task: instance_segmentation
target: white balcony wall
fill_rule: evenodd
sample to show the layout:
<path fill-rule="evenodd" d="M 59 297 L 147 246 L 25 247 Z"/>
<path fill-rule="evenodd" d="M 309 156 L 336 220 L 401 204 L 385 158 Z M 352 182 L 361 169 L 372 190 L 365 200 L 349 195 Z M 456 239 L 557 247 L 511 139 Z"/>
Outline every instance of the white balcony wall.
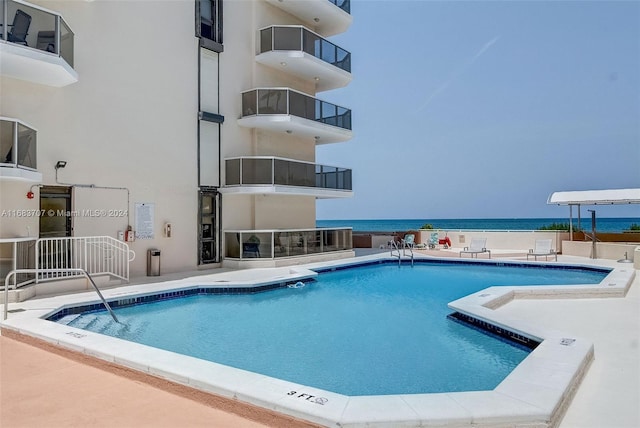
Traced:
<path fill-rule="evenodd" d="M 222 219 L 224 226 L 223 228 L 228 230 L 253 229 L 254 219 L 254 200 L 253 196 L 242 196 L 240 197 L 225 197 L 222 206 Z"/>
<path fill-rule="evenodd" d="M 311 228 L 315 228 L 315 197 L 299 196 L 295 197 L 279 195 L 271 195 L 267 196 L 259 195 L 255 196 L 256 215 L 254 229 L 270 229 Z"/>
<path fill-rule="evenodd" d="M 75 33 L 75 68 L 80 78 L 79 83 L 61 88 L 53 88 L 7 78 L 0 79 L 0 115 L 19 118 L 38 128 L 38 169 L 43 173 L 43 184 L 52 185 L 56 183 L 54 166 L 57 160 L 67 160 L 67 167 L 59 170 L 59 182 L 130 188 L 130 207 L 132 227 L 135 202 L 153 203 L 155 207 L 154 225 L 155 239 L 134 241 L 130 247 L 139 254 L 132 266 L 132 275 L 144 275 L 146 271 L 146 252 L 149 247 L 162 250 L 162 273 L 193 268 L 197 265 L 197 154 L 198 43 L 194 35 L 194 8 L 192 2 L 85 1 L 36 1 L 47 8 L 59 11 L 72 26 Z M 101 207 L 121 208 L 123 193 L 83 189 L 74 196 L 74 210 L 92 207 L 102 198 Z M 96 235 L 95 222 L 75 219 L 74 236 Z M 121 224 L 103 220 L 105 234 L 116 237 Z M 21 197 L 9 199 L 12 203 L 37 207 L 37 199 L 29 201 Z M 161 232 L 165 222 L 172 222 L 174 236 L 165 239 Z M 25 226 L 15 225 L 16 232 L 24 230 Z"/>
<path fill-rule="evenodd" d="M 204 121 L 200 121 L 200 185 L 217 187 L 220 185 L 219 170 L 220 166 L 219 157 L 220 135 L 219 124 Z"/>
<path fill-rule="evenodd" d="M 260 130 L 256 130 L 256 135 L 260 143 L 256 148 L 254 156 L 274 156 L 273 153 L 277 151 L 279 157 L 304 161 L 311 162 L 315 162 L 315 142 L 311 139 L 302 140 L 298 137 L 285 134 L 280 134 L 272 133 Z"/>
<path fill-rule="evenodd" d="M 219 61 L 219 54 L 206 49 L 200 49 L 201 55 L 200 59 L 201 63 L 201 72 L 200 77 L 201 81 L 200 88 L 200 109 L 205 112 L 212 113 L 220 113 L 219 102 L 219 96 L 218 85 L 219 73 L 218 69 Z"/>

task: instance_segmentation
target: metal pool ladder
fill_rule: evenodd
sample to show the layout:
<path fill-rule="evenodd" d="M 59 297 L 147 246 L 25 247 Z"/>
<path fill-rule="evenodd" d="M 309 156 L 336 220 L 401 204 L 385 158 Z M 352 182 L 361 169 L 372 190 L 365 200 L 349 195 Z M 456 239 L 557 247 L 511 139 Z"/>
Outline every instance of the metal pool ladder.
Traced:
<path fill-rule="evenodd" d="M 406 245 L 403 241 L 402 246 L 402 254 L 398 245 L 398 243 L 393 239 L 390 243 L 391 249 L 390 256 L 398 258 L 399 267 L 401 264 L 402 256 L 406 256 L 406 250 L 409 249 L 410 253 L 411 264 L 412 268 L 414 264 L 414 258 L 413 247 Z"/>
<path fill-rule="evenodd" d="M 4 315 L 3 319 L 6 320 L 8 316 L 8 301 L 9 279 L 14 275 L 21 273 L 36 273 L 34 274 L 43 273 L 68 273 L 75 272 L 82 273 L 91 283 L 102 302 L 116 323 L 120 323 L 112 309 L 105 299 L 92 278 L 86 270 L 79 268 L 69 268 L 65 269 L 16 269 L 9 272 L 5 278 L 4 301 Z"/>
<path fill-rule="evenodd" d="M 390 254 L 391 257 L 397 257 L 398 259 L 399 267 L 401 263 L 401 255 L 400 250 L 395 239 L 394 239 L 390 241 L 390 245 L 391 249 Z M 397 252 L 397 254 L 394 253 Z"/>

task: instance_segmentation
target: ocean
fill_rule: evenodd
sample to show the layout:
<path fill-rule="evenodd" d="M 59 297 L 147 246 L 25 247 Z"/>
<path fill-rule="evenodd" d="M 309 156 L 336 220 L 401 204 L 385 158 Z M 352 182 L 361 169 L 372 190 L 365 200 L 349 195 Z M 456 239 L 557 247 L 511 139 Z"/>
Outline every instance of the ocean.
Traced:
<path fill-rule="evenodd" d="M 526 218 L 524 219 L 380 219 L 358 220 L 316 220 L 316 227 L 323 228 L 352 227 L 354 231 L 359 232 L 366 231 L 370 232 L 383 231 L 399 231 L 416 230 L 425 224 L 431 224 L 434 229 L 455 230 L 537 230 L 541 227 L 557 223 L 569 223 L 568 218 Z M 632 224 L 640 225 L 640 218 L 628 217 L 624 218 L 596 218 L 596 232 L 621 232 L 629 229 Z M 591 217 L 582 217 L 581 222 L 581 228 L 586 231 L 591 231 Z M 573 223 L 577 228 L 577 218 L 573 218 Z"/>

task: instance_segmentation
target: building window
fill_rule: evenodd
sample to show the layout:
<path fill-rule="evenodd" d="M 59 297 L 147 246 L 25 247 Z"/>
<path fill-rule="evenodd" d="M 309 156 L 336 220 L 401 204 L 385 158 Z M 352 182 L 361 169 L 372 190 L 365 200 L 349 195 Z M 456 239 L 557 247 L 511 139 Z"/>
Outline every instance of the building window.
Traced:
<path fill-rule="evenodd" d="M 218 247 L 219 240 L 218 238 L 219 232 L 218 217 L 219 199 L 220 195 L 216 190 L 212 189 L 202 188 L 199 194 L 199 224 L 200 228 L 199 235 L 199 263 L 200 265 L 220 262 Z"/>
<path fill-rule="evenodd" d="M 200 39 L 200 45 L 205 48 L 218 52 L 222 52 L 222 0 L 198 0 L 196 13 L 197 29 L 197 34 Z"/>

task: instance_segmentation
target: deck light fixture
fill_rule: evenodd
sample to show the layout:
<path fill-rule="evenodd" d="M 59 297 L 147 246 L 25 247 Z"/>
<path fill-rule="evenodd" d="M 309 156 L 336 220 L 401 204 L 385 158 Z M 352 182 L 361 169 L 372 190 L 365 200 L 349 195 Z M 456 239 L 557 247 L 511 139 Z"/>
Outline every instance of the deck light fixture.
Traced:
<path fill-rule="evenodd" d="M 55 169 L 57 170 L 61 168 L 65 168 L 67 161 L 57 161 L 56 166 L 55 164 Z"/>

